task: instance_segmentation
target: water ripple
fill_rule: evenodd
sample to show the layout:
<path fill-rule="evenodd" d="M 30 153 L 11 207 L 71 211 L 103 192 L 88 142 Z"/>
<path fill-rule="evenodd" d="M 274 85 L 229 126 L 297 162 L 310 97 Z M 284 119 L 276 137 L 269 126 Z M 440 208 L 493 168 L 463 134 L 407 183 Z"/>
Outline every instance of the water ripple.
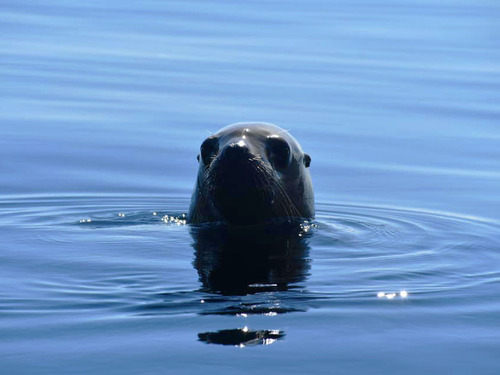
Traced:
<path fill-rule="evenodd" d="M 494 221 L 448 213 L 389 207 L 373 207 L 350 204 L 318 204 L 316 222 L 290 245 L 289 233 L 274 232 L 270 246 L 297 246 L 297 252 L 279 255 L 280 262 L 264 258 L 256 264 L 246 261 L 247 271 L 260 274 L 256 279 L 242 270 L 236 273 L 221 267 L 221 255 L 213 246 L 233 246 L 232 241 L 211 243 L 205 232 L 199 232 L 183 222 L 187 202 L 186 198 L 145 196 L 32 196 L 15 198 L 3 198 L 0 203 L 5 213 L 2 220 L 10 229 L 3 241 L 10 246 L 2 253 L 3 269 L 12 275 L 12 285 L 3 285 L 2 315 L 23 314 L 40 314 L 68 312 L 105 316 L 109 314 L 139 316 L 183 314 L 250 316 L 255 315 L 273 315 L 319 308 L 367 308 L 383 301 L 389 303 L 405 300 L 409 303 L 425 304 L 468 303 L 475 298 L 490 298 L 500 282 L 500 275 L 495 266 L 500 260 L 500 224 Z M 234 287 L 226 290 L 224 283 L 232 283 Z M 30 227 L 29 237 L 24 233 Z"/>

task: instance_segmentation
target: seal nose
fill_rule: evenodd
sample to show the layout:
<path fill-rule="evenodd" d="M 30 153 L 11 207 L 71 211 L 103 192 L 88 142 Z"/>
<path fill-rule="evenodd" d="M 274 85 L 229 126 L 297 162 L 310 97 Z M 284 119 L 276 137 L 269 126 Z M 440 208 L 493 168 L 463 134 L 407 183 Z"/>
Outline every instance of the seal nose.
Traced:
<path fill-rule="evenodd" d="M 248 161 L 251 157 L 250 151 L 248 147 L 244 141 L 240 140 L 239 142 L 231 143 L 224 148 L 221 153 L 222 158 L 233 161 Z"/>

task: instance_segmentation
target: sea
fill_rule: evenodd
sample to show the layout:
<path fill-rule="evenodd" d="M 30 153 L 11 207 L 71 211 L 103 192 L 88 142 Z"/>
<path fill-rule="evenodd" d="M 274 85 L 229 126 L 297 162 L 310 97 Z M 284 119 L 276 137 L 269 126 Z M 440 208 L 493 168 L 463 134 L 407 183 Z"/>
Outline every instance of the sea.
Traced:
<path fill-rule="evenodd" d="M 5 374 L 404 374 L 500 374 L 500 2 L 491 0 L 246 0 L 142 0 L 1 0 L 0 17 L 0 373 Z M 290 132 L 312 158 L 310 169 L 315 191 L 316 217 L 291 228 L 269 224 L 257 230 L 185 223 L 198 168 L 197 155 L 204 139 L 228 124 L 246 121 L 271 122 Z"/>

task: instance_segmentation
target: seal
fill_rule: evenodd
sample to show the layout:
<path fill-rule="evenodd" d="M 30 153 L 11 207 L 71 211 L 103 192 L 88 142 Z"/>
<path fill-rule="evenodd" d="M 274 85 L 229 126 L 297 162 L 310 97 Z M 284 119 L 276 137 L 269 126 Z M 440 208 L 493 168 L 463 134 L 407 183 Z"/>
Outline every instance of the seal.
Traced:
<path fill-rule="evenodd" d="M 221 222 L 233 225 L 256 225 L 273 219 L 286 218 L 314 218 L 315 213 L 313 188 L 309 170 L 311 159 L 309 155 L 303 152 L 298 142 L 285 130 L 275 125 L 267 123 L 236 123 L 223 128 L 203 142 L 198 156 L 199 170 L 188 214 L 188 223 Z"/>

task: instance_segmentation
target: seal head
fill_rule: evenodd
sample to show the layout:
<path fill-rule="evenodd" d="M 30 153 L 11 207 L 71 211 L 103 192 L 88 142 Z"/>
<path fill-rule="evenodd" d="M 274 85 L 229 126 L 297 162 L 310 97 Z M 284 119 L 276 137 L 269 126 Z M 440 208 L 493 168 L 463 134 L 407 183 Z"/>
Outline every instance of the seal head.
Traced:
<path fill-rule="evenodd" d="M 235 225 L 253 225 L 279 218 L 314 218 L 314 198 L 312 184 L 308 168 L 311 161 L 309 155 L 303 152 L 298 142 L 286 131 L 275 125 L 264 123 L 237 123 L 223 128 L 202 143 L 198 157 L 199 170 L 187 220 L 192 223 L 213 222 L 223 222 Z"/>

